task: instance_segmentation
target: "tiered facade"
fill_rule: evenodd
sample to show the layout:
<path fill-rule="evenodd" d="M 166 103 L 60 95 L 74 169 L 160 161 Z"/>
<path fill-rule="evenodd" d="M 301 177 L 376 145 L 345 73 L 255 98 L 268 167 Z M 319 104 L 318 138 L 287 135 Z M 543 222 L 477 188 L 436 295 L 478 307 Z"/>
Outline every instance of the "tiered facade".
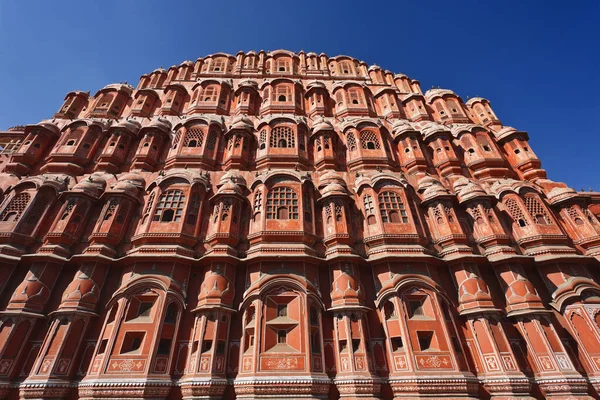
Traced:
<path fill-rule="evenodd" d="M 548 179 L 529 143 L 527 133 L 502 124 L 485 98 L 462 99 L 450 90 L 432 89 L 423 94 L 418 81 L 348 57 L 283 51 L 211 55 L 142 76 L 136 89 L 125 83 L 108 85 L 96 93 L 70 92 L 54 118 L 1 133 L 0 165 L 0 399 L 254 399 L 258 398 L 381 399 L 419 399 L 443 396 L 447 399 L 592 399 L 600 389 L 600 221 L 600 195 L 580 192 Z"/>

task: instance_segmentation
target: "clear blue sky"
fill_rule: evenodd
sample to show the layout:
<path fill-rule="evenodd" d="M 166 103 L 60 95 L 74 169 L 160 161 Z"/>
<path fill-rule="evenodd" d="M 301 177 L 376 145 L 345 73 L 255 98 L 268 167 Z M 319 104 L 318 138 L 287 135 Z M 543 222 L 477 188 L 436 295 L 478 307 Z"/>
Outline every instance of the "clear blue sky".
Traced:
<path fill-rule="evenodd" d="M 0 81 L 3 85 L 0 100 L 0 129 L 19 124 L 35 123 L 52 116 L 60 106 L 66 93 L 72 90 L 95 91 L 109 83 L 127 81 L 135 86 L 141 74 L 220 51 L 234 54 L 238 51 L 286 49 L 324 52 L 330 56 L 346 54 L 420 80 L 424 91 L 433 85 L 453 90 L 464 99 L 478 95 L 488 98 L 503 123 L 529 132 L 532 146 L 553 180 L 566 182 L 573 187 L 600 190 L 600 95 L 600 1 L 343 1 L 332 0 L 287 2 L 283 1 L 41 1 L 0 0 Z"/>

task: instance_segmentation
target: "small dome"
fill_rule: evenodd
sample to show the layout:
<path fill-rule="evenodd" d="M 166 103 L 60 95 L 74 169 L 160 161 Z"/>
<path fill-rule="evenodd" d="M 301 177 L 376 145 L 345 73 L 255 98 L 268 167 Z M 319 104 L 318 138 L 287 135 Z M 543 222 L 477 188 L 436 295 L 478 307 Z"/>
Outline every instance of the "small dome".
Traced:
<path fill-rule="evenodd" d="M 479 130 L 485 130 L 485 128 L 479 126 L 474 124 L 452 124 L 450 130 L 451 132 L 454 137 L 458 137 L 463 133 L 472 133 L 479 128 Z"/>
<path fill-rule="evenodd" d="M 133 134 L 137 134 L 137 133 L 141 127 L 141 125 L 138 121 L 134 120 L 121 120 L 119 123 L 111 127 L 111 130 L 125 129 Z"/>
<path fill-rule="evenodd" d="M 232 124 L 230 129 L 243 130 L 252 130 L 254 127 L 253 121 L 248 117 L 244 115 L 238 115 L 233 119 Z"/>
<path fill-rule="evenodd" d="M 471 107 L 474 103 L 481 102 L 489 102 L 487 99 L 479 97 L 474 97 L 470 99 L 466 102 L 467 107 L 468 106 Z"/>
<path fill-rule="evenodd" d="M 363 291 L 360 287 L 359 281 L 352 275 L 344 271 L 336 278 L 332 284 L 331 300 L 333 307 L 352 304 L 357 305 L 361 305 L 364 301 L 365 296 Z"/>
<path fill-rule="evenodd" d="M 312 89 L 321 88 L 326 89 L 326 85 L 323 82 L 314 80 L 310 82 L 306 85 L 307 91 Z"/>
<path fill-rule="evenodd" d="M 444 187 L 438 180 L 430 176 L 426 175 L 418 181 L 418 190 L 422 195 L 423 201 L 431 200 L 437 197 L 450 195 L 449 190 Z"/>
<path fill-rule="evenodd" d="M 489 196 L 487 192 L 477 183 L 471 181 L 464 177 L 461 177 L 454 182 L 453 187 L 454 190 L 457 194 L 458 198 L 461 203 L 468 200 L 479 197 L 485 197 Z"/>
<path fill-rule="evenodd" d="M 112 191 L 124 192 L 130 195 L 135 196 L 143 189 L 145 185 L 145 181 L 142 177 L 137 174 L 133 173 L 128 173 L 119 178 L 119 180 L 116 185 L 112 189 Z"/>
<path fill-rule="evenodd" d="M 528 135 L 526 132 L 522 131 L 518 131 L 514 128 L 509 126 L 503 126 L 499 131 L 495 132 L 494 133 L 497 140 L 500 141 L 508 138 L 513 135 L 520 135 L 524 136 L 525 139 L 528 140 Z"/>
<path fill-rule="evenodd" d="M 92 175 L 83 179 L 79 182 L 73 187 L 72 191 L 77 192 L 83 192 L 93 197 L 99 197 L 103 192 L 106 185 L 106 181 L 104 179 L 97 176 Z"/>
<path fill-rule="evenodd" d="M 259 88 L 258 87 L 258 83 L 256 81 L 247 79 L 239 82 L 238 87 L 249 87 L 255 89 Z"/>
<path fill-rule="evenodd" d="M 404 134 L 410 132 L 417 132 L 417 131 L 412 125 L 409 121 L 403 120 L 397 120 L 392 126 L 392 134 L 396 137 L 402 136 Z"/>
<path fill-rule="evenodd" d="M 163 132 L 167 133 L 171 131 L 172 125 L 170 121 L 166 119 L 158 117 L 153 119 L 150 123 L 142 128 L 143 130 L 150 129 L 157 129 Z"/>
<path fill-rule="evenodd" d="M 547 193 L 547 197 L 550 204 L 554 205 L 577 196 L 577 192 L 573 189 L 568 187 L 555 187 Z"/>
<path fill-rule="evenodd" d="M 227 183 L 233 182 L 238 185 L 241 186 L 247 186 L 246 180 L 245 179 L 241 174 L 234 171 L 229 171 L 223 175 L 220 179 L 219 183 L 217 186 L 223 185 Z"/>
<path fill-rule="evenodd" d="M 328 184 L 322 191 L 322 195 L 324 196 L 335 195 L 333 194 L 340 195 L 346 195 L 347 191 L 346 187 L 337 182 L 335 182 Z"/>
<path fill-rule="evenodd" d="M 429 102 L 433 101 L 434 99 L 438 97 L 442 97 L 446 95 L 450 95 L 454 97 L 458 97 L 453 91 L 446 89 L 429 89 L 424 95 L 425 99 Z"/>
<path fill-rule="evenodd" d="M 47 130 L 51 132 L 56 135 L 60 135 L 60 129 L 53 123 L 49 120 L 44 120 L 35 125 L 30 126 L 33 130 L 37 126 Z"/>
<path fill-rule="evenodd" d="M 416 124 L 421 132 L 424 138 L 427 138 L 439 133 L 448 133 L 450 132 L 449 128 L 441 124 L 434 122 L 427 121 L 423 121 Z"/>
<path fill-rule="evenodd" d="M 217 194 L 218 195 L 239 195 L 239 196 L 243 195 L 243 193 L 239 185 L 230 180 L 225 183 L 218 189 Z"/>
<path fill-rule="evenodd" d="M 315 120 L 313 126 L 312 131 L 314 135 L 318 132 L 323 131 L 333 131 L 334 129 L 333 125 L 322 117 Z"/>
<path fill-rule="evenodd" d="M 234 295 L 233 285 L 231 283 L 227 278 L 218 271 L 211 271 L 202 284 L 200 290 L 198 297 L 198 306 L 209 305 L 216 305 L 221 304 L 230 305 L 233 299 Z"/>
<path fill-rule="evenodd" d="M 341 175 L 333 170 L 330 170 L 325 173 L 319 177 L 319 187 L 323 187 L 328 185 L 332 183 L 337 183 L 341 185 L 346 186 L 346 183 Z"/>

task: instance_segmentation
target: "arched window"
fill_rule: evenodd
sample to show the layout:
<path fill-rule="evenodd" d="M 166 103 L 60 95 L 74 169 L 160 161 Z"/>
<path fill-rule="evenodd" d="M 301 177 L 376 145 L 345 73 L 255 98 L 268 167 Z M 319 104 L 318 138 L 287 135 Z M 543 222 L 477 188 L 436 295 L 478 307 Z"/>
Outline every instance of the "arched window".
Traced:
<path fill-rule="evenodd" d="M 217 100 L 218 91 L 216 85 L 208 85 L 202 92 L 202 94 L 200 98 L 200 101 L 207 102 L 216 102 Z"/>
<path fill-rule="evenodd" d="M 508 198 L 505 203 L 506 208 L 511 217 L 520 227 L 524 227 L 528 225 L 527 221 L 525 217 L 520 206 L 516 200 L 512 198 Z"/>
<path fill-rule="evenodd" d="M 355 136 L 353 132 L 350 132 L 347 137 L 347 146 L 349 151 L 355 151 L 356 149 L 356 145 L 357 145 Z"/>
<path fill-rule="evenodd" d="M 267 219 L 298 219 L 298 198 L 296 192 L 292 189 L 288 187 L 276 187 L 269 191 L 267 198 Z"/>
<path fill-rule="evenodd" d="M 361 132 L 360 137 L 361 147 L 364 149 L 372 150 L 381 149 L 381 146 L 376 134 L 372 131 L 365 131 Z"/>
<path fill-rule="evenodd" d="M 378 199 L 382 222 L 401 223 L 408 223 L 408 217 L 403 203 L 400 196 L 396 193 L 391 191 L 387 191 L 379 194 Z"/>
<path fill-rule="evenodd" d="M 292 92 L 289 86 L 288 85 L 280 84 L 275 87 L 273 91 L 273 101 L 276 102 L 290 102 L 292 99 Z"/>
<path fill-rule="evenodd" d="M 259 139 L 259 149 L 263 150 L 264 149 L 266 148 L 267 134 L 266 130 L 264 129 L 260 132 Z"/>
<path fill-rule="evenodd" d="M 254 204 L 253 209 L 255 213 L 258 212 L 260 212 L 262 209 L 262 192 L 258 190 L 255 193 L 254 200 Z"/>
<path fill-rule="evenodd" d="M 445 115 L 446 113 L 443 107 L 440 102 L 436 102 L 438 103 L 435 103 L 435 108 L 439 115 L 443 118 L 445 118 Z"/>
<path fill-rule="evenodd" d="M 459 111 L 461 107 L 458 104 L 455 99 L 449 99 L 447 102 L 447 103 L 450 108 L 452 114 L 460 114 L 460 111 Z"/>
<path fill-rule="evenodd" d="M 177 222 L 181 220 L 185 203 L 185 196 L 181 190 L 169 190 L 162 194 L 156 207 L 153 218 L 153 221 L 168 222 Z"/>
<path fill-rule="evenodd" d="M 290 127 L 286 126 L 277 126 L 271 131 L 270 140 L 270 147 L 277 148 L 295 148 L 295 136 L 293 131 Z"/>
<path fill-rule="evenodd" d="M 363 95 L 361 89 L 357 87 L 353 87 L 348 89 L 348 94 L 349 104 L 356 105 L 363 105 L 364 103 Z"/>
<path fill-rule="evenodd" d="M 213 60 L 210 67 L 210 71 L 216 72 L 220 72 L 225 70 L 225 61 L 222 59 L 216 59 L 218 60 Z"/>
<path fill-rule="evenodd" d="M 345 61 L 343 61 L 339 63 L 339 73 L 342 74 L 346 75 L 351 74 L 352 70 L 349 62 Z"/>
<path fill-rule="evenodd" d="M 371 196 L 367 194 L 363 197 L 363 201 L 365 213 L 367 220 L 368 225 L 374 225 L 376 221 L 374 213 L 374 208 L 373 201 Z"/>
<path fill-rule="evenodd" d="M 525 206 L 528 212 L 536 223 L 540 225 L 551 225 L 552 221 L 547 211 L 538 198 L 535 194 L 526 194 L 524 200 Z"/>
<path fill-rule="evenodd" d="M 393 301 L 387 301 L 384 305 L 384 315 L 386 320 L 390 319 L 396 316 L 395 313 L 395 308 L 393 303 L 391 302 Z"/>
<path fill-rule="evenodd" d="M 0 221 L 11 222 L 18 221 L 24 211 L 29 203 L 31 197 L 29 193 L 23 192 L 17 195 L 11 199 L 9 203 L 0 216 Z"/>
<path fill-rule="evenodd" d="M 338 90 L 335 95 L 336 103 L 337 106 L 339 107 L 343 105 L 343 95 L 341 90 Z"/>
<path fill-rule="evenodd" d="M 184 147 L 201 147 L 203 143 L 204 139 L 204 133 L 202 129 L 198 127 L 191 127 L 186 133 L 184 144 Z"/>
<path fill-rule="evenodd" d="M 61 217 L 61 221 L 66 219 L 69 216 L 73 209 L 75 205 L 75 200 L 73 199 L 69 199 L 67 202 L 64 213 L 63 214 Z"/>
<path fill-rule="evenodd" d="M 278 59 L 276 65 L 277 63 L 277 71 L 280 72 L 289 72 L 290 70 L 290 64 L 288 60 L 282 59 Z"/>

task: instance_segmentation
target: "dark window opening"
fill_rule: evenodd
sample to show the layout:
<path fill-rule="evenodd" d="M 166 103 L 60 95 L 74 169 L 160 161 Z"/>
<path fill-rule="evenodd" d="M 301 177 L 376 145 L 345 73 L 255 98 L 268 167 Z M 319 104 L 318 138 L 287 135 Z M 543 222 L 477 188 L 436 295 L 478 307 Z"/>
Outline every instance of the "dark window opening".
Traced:
<path fill-rule="evenodd" d="M 462 354 L 462 348 L 459 341 L 457 337 L 453 336 L 452 335 L 451 340 L 452 344 L 454 349 L 456 353 L 461 354 Z"/>
<path fill-rule="evenodd" d="M 403 349 L 403 342 L 402 337 L 392 337 L 391 340 L 392 351 L 395 352 Z"/>
<path fill-rule="evenodd" d="M 137 317 L 148 317 L 151 315 L 152 305 L 153 307 L 153 302 L 141 302 L 138 309 Z"/>
<path fill-rule="evenodd" d="M 277 332 L 278 342 L 279 344 L 283 344 L 287 343 L 287 331 L 285 330 L 278 330 Z"/>
<path fill-rule="evenodd" d="M 173 221 L 174 215 L 174 210 L 170 209 L 166 210 L 165 210 L 162 215 L 161 222 L 169 222 Z"/>
<path fill-rule="evenodd" d="M 225 342 L 223 341 L 219 341 L 217 344 L 216 353 L 217 355 L 221 355 L 225 354 Z"/>
<path fill-rule="evenodd" d="M 412 300 L 408 301 L 408 305 L 409 317 L 410 318 L 421 316 L 424 316 L 423 306 L 424 304 L 424 299 L 420 300 Z"/>
<path fill-rule="evenodd" d="M 277 316 L 280 317 L 287 317 L 287 304 L 283 305 L 277 305 Z"/>
<path fill-rule="evenodd" d="M 433 337 L 433 332 L 431 331 L 417 331 L 417 335 L 420 349 L 422 351 L 430 350 Z"/>
<path fill-rule="evenodd" d="M 98 350 L 98 354 L 102 354 L 105 353 L 108 341 L 108 339 L 103 339 L 100 344 Z"/>
<path fill-rule="evenodd" d="M 340 352 L 345 352 L 347 349 L 347 342 L 346 340 L 342 340 L 339 342 L 340 348 Z"/>
<path fill-rule="evenodd" d="M 161 338 L 159 342 L 157 354 L 160 355 L 169 355 L 171 346 L 171 339 L 169 339 Z"/>
<path fill-rule="evenodd" d="M 320 353 L 320 336 L 318 331 L 311 335 L 311 352 L 314 353 Z"/>
<path fill-rule="evenodd" d="M 121 353 L 125 353 L 137 351 L 140 349 L 145 333 L 143 332 L 127 332 L 124 337 L 123 344 L 121 349 Z"/>
<path fill-rule="evenodd" d="M 177 307 L 175 303 L 171 303 L 167 309 L 165 316 L 164 322 L 167 323 L 175 323 L 177 319 L 177 311 L 178 311 Z"/>

